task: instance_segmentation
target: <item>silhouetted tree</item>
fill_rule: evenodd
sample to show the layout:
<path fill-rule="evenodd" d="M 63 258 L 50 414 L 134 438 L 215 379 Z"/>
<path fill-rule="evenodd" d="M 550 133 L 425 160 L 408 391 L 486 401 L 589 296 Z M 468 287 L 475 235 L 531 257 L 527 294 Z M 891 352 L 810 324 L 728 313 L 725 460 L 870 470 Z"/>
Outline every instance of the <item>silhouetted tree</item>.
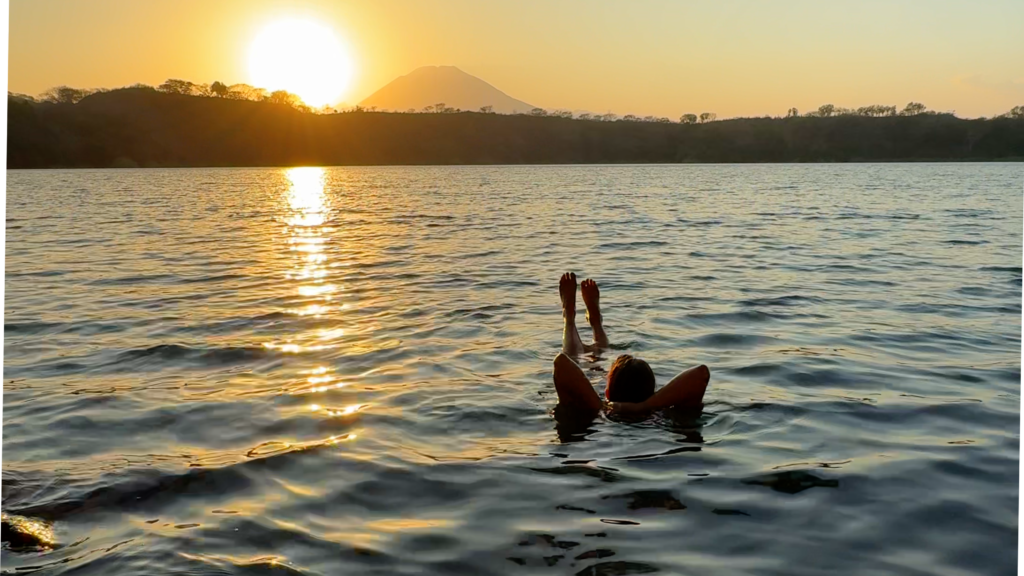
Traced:
<path fill-rule="evenodd" d="M 86 89 L 78 89 L 66 86 L 58 86 L 49 89 L 42 94 L 40 98 L 41 101 L 59 104 L 73 104 L 78 102 L 93 92 Z"/>
<path fill-rule="evenodd" d="M 787 111 L 786 118 L 792 118 L 799 117 L 800 115 L 799 111 L 797 108 L 793 107 L 794 108 L 791 108 Z"/>
<path fill-rule="evenodd" d="M 539 108 L 534 108 L 530 111 L 530 115 L 539 117 L 543 117 L 548 115 L 547 111 L 545 109 L 541 108 L 537 107 Z"/>
<path fill-rule="evenodd" d="M 572 112 L 568 110 L 555 110 L 551 115 L 556 117 L 563 118 L 572 118 Z"/>
<path fill-rule="evenodd" d="M 303 103 L 300 97 L 284 90 L 278 90 L 273 92 L 267 97 L 265 101 L 276 104 L 281 104 L 286 105 L 301 111 L 310 111 L 310 108 Z"/>
<path fill-rule="evenodd" d="M 210 85 L 209 90 L 212 95 L 219 97 L 225 97 L 229 95 L 230 90 L 228 86 L 221 82 L 215 81 Z"/>
<path fill-rule="evenodd" d="M 859 115 L 873 117 L 892 116 L 896 115 L 896 106 L 873 105 L 862 107 L 857 109 L 857 114 Z"/>
<path fill-rule="evenodd" d="M 623 116 L 621 120 L 621 121 L 628 122 L 634 122 L 638 121 L 638 117 L 632 114 L 628 114 L 624 116 Z"/>
<path fill-rule="evenodd" d="M 698 116 L 695 114 L 683 114 L 680 118 L 679 122 L 683 124 L 696 124 L 698 121 Z"/>
<path fill-rule="evenodd" d="M 817 111 L 817 115 L 821 117 L 830 117 L 834 115 L 835 111 L 835 106 L 831 104 L 826 104 L 819 107 Z"/>
<path fill-rule="evenodd" d="M 609 112 L 598 117 L 601 121 L 610 122 L 617 120 L 618 116 L 616 114 L 612 113 Z"/>
<path fill-rule="evenodd" d="M 926 106 L 920 103 L 914 102 L 909 102 L 899 114 L 902 116 L 911 116 L 921 114 L 927 111 Z"/>
<path fill-rule="evenodd" d="M 169 79 L 156 88 L 162 92 L 187 95 L 192 94 L 195 85 L 191 82 L 178 79 Z"/>
<path fill-rule="evenodd" d="M 713 122 L 718 116 L 714 113 L 704 112 L 706 113 L 701 113 L 699 119 L 701 123 Z"/>
<path fill-rule="evenodd" d="M 265 89 L 260 88 L 256 88 L 247 84 L 234 84 L 229 87 L 225 97 L 232 99 L 256 101 L 265 101 L 269 94 Z"/>
<path fill-rule="evenodd" d="M 489 114 L 493 113 L 493 106 L 489 105 L 485 105 L 487 106 L 481 106 L 479 110 L 480 112 L 485 114 Z"/>
<path fill-rule="evenodd" d="M 577 119 L 582 120 L 590 120 L 594 117 L 589 113 L 583 112 L 585 113 L 580 113 L 577 117 Z"/>
<path fill-rule="evenodd" d="M 1016 119 L 1024 119 L 1024 106 L 1016 106 L 1004 115 L 1006 117 Z"/>
<path fill-rule="evenodd" d="M 26 94 L 15 93 L 8 91 L 7 95 L 9 101 L 13 100 L 19 102 L 26 102 L 33 103 L 37 101 L 34 97 Z"/>

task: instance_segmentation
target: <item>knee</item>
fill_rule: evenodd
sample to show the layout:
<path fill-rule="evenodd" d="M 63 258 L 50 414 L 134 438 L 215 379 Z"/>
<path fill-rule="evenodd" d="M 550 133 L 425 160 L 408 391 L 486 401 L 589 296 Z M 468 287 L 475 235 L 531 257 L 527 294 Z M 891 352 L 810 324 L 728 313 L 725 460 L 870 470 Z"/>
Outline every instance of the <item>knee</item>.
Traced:
<path fill-rule="evenodd" d="M 701 378 L 704 382 L 708 382 L 710 379 L 710 371 L 707 366 L 702 364 L 698 368 L 698 372 Z"/>

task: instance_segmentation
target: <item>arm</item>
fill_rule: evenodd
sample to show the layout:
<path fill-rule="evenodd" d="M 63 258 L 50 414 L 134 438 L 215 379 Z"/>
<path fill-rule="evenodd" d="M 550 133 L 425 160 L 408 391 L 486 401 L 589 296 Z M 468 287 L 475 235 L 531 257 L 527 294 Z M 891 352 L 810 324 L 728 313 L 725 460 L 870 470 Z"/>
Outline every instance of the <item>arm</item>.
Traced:
<path fill-rule="evenodd" d="M 710 379 L 710 371 L 704 364 L 685 371 L 676 376 L 666 385 L 645 401 L 640 403 L 611 403 L 612 411 L 622 414 L 642 414 L 669 407 L 698 408 L 702 406 L 702 400 Z"/>
<path fill-rule="evenodd" d="M 567 354 L 562 353 L 555 357 L 553 377 L 560 404 L 575 410 L 587 411 L 595 413 L 600 411 L 602 404 L 600 399 L 582 370 Z"/>
<path fill-rule="evenodd" d="M 710 371 L 704 364 L 685 371 L 676 376 L 665 386 L 659 390 L 642 404 L 648 410 L 652 411 L 673 406 L 682 407 L 700 407 L 710 378 Z"/>

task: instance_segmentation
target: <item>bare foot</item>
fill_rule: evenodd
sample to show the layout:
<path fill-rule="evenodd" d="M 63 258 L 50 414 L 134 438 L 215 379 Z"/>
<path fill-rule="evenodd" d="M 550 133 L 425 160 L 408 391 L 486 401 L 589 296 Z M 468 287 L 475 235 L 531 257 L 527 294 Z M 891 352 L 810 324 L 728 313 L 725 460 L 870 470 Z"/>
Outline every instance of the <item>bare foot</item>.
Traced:
<path fill-rule="evenodd" d="M 582 297 L 587 309 L 587 319 L 592 325 L 596 323 L 600 326 L 601 320 L 601 314 L 599 300 L 600 297 L 598 285 L 594 280 L 588 278 L 580 284 Z"/>
<path fill-rule="evenodd" d="M 576 312 L 576 299 L 577 279 L 575 273 L 567 272 L 561 276 L 559 284 L 559 292 L 562 304 L 563 314 L 564 318 L 575 318 Z"/>

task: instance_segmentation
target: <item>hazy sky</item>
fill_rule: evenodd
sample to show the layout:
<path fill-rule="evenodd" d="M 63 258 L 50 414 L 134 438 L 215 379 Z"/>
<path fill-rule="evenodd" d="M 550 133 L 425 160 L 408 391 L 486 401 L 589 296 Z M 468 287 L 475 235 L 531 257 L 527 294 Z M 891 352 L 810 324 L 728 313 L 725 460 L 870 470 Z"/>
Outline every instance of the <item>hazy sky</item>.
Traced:
<path fill-rule="evenodd" d="M 10 0 L 9 91 L 35 94 L 60 83 L 80 87 L 115 87 L 141 82 L 155 85 L 170 77 L 202 82 L 250 82 L 247 61 L 249 45 L 263 26 L 283 18 L 299 17 L 316 20 L 336 31 L 356 64 L 352 84 L 341 100 L 354 104 L 399 75 L 423 65 L 455 65 L 519 99 L 542 107 L 676 117 L 685 112 L 715 111 L 719 117 L 784 114 L 790 106 L 806 111 L 825 103 L 853 107 L 877 103 L 901 106 L 911 100 L 963 116 L 990 116 L 1024 103 L 1024 0 L 815 1 L 649 1 L 349 0 Z"/>

